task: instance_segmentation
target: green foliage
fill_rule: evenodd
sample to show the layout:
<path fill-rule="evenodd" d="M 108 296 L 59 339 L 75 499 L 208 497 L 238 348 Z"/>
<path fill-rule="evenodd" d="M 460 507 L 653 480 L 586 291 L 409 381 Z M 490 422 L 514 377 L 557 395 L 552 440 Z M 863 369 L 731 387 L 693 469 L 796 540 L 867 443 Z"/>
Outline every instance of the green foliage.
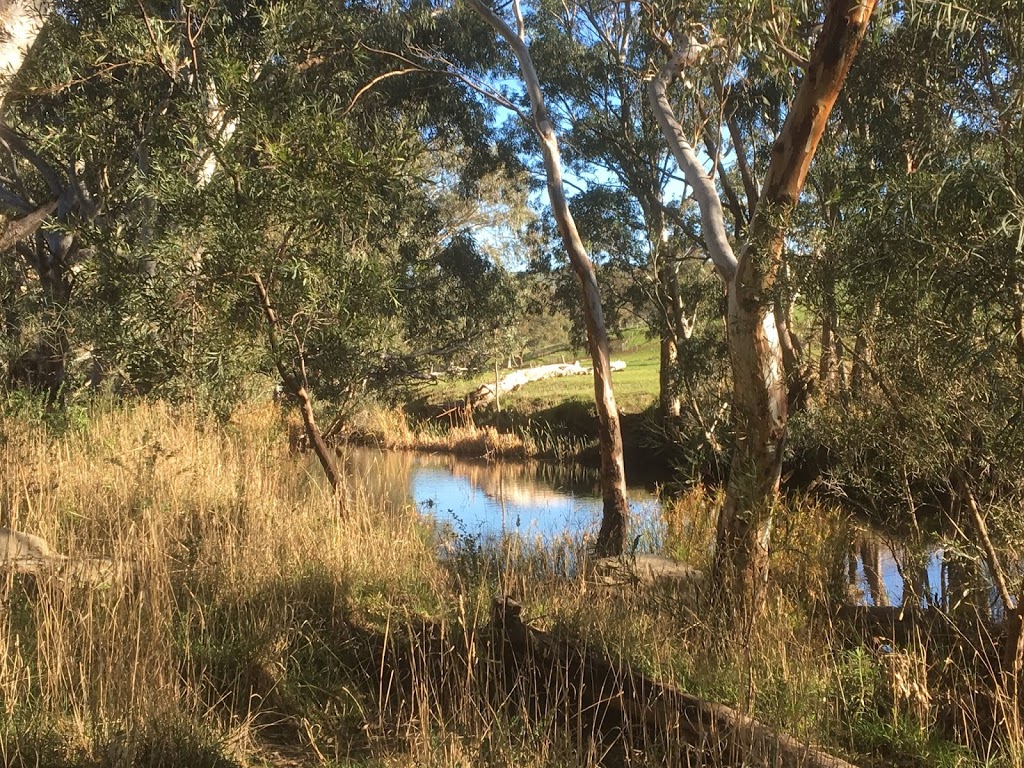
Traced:
<path fill-rule="evenodd" d="M 1023 82 L 1018 40 L 1023 17 L 1004 6 L 993 16 L 982 2 L 961 9 L 973 19 L 971 33 L 963 29 L 964 21 L 918 5 L 909 17 L 882 19 L 852 75 L 849 95 L 833 145 L 815 169 L 814 202 L 829 227 L 808 238 L 810 249 L 793 257 L 810 300 L 831 316 L 842 342 L 845 369 L 817 405 L 792 426 L 797 450 L 823 446 L 831 478 L 859 503 L 876 512 L 915 503 L 947 505 L 962 493 L 955 475 L 963 473 L 994 519 L 1017 520 L 997 512 L 1017 509 L 1024 490 L 1020 398 L 1024 369 L 1015 323 L 1020 314 L 1021 239 L 1019 182 L 1024 172 L 1018 125 L 1006 96 Z"/>
<path fill-rule="evenodd" d="M 464 45 L 483 66 L 494 62 L 494 45 L 459 13 L 439 18 L 422 4 L 351 5 L 342 12 L 308 0 L 171 7 L 85 0 L 62 5 L 25 69 L 6 118 L 26 146 L 11 145 L 8 203 L 28 209 L 59 193 L 68 198 L 42 240 L 23 244 L 5 272 L 2 289 L 9 327 L 4 346 L 9 381 L 43 382 L 52 399 L 85 379 L 112 381 L 116 391 L 202 401 L 225 414 L 281 362 L 297 371 L 320 396 L 343 401 L 432 363 L 418 342 L 426 333 L 474 361 L 517 305 L 506 271 L 484 258 L 464 215 L 486 175 L 511 198 L 518 183 L 502 146 L 489 141 L 490 110 L 466 89 L 438 87 L 437 75 L 396 69 L 387 51 Z M 252 276 L 264 279 L 279 317 L 283 360 L 270 359 Z M 37 348 L 49 350 L 56 369 L 41 370 Z"/>

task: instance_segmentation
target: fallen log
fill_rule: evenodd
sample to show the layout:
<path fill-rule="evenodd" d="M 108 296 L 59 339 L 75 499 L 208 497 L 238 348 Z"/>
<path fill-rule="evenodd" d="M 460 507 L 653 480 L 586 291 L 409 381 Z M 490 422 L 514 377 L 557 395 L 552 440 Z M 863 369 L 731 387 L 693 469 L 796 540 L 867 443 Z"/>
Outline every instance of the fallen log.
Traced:
<path fill-rule="evenodd" d="M 54 557 L 47 542 L 41 537 L 5 527 L 0 527 L 0 568 L 9 569 L 16 573 L 35 573 L 49 563 L 53 561 Z"/>
<path fill-rule="evenodd" d="M 33 587 L 42 578 L 55 578 L 59 583 L 98 586 L 108 586 L 114 583 L 128 583 L 136 576 L 133 563 L 103 557 L 87 556 L 68 557 L 52 550 L 47 541 L 42 537 L 5 527 L 0 527 L 0 575 L 11 574 Z"/>
<path fill-rule="evenodd" d="M 627 748 L 664 751 L 667 763 L 684 765 L 767 766 L 774 768 L 855 768 L 853 764 L 774 729 L 727 706 L 710 702 L 654 681 L 628 666 L 614 663 L 568 641 L 524 624 L 519 603 L 501 596 L 494 601 L 492 612 L 493 652 L 499 651 L 507 701 L 516 699 L 535 715 L 575 712 L 574 724 L 596 740 L 603 738 L 627 743 Z"/>
<path fill-rule="evenodd" d="M 588 561 L 588 577 L 597 584 L 608 586 L 663 586 L 674 589 L 698 588 L 704 581 L 704 574 L 698 569 L 692 566 L 661 555 L 643 553 L 629 556 L 599 558 Z"/>
<path fill-rule="evenodd" d="M 474 408 L 482 408 L 494 401 L 496 394 L 499 396 L 519 389 L 529 383 L 545 379 L 579 375 L 588 375 L 592 373 L 592 369 L 581 365 L 577 360 L 573 363 L 560 363 L 533 367 L 510 372 L 496 382 L 483 384 L 467 396 L 467 401 Z M 611 361 L 611 371 L 623 370 L 627 365 L 622 361 Z"/>

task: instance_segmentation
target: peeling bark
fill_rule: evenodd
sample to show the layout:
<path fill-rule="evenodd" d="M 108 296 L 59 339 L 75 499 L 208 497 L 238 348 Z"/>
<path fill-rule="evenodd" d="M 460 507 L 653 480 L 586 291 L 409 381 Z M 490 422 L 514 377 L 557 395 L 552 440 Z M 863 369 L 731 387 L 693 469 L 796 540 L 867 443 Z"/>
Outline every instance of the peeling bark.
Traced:
<path fill-rule="evenodd" d="M 789 218 L 799 199 L 813 157 L 842 84 L 862 39 L 877 0 L 831 0 L 805 75 L 772 150 L 771 159 L 743 247 L 737 260 L 726 235 L 722 204 L 712 179 L 704 170 L 672 110 L 666 91 L 683 68 L 695 64 L 708 47 L 690 37 L 649 84 L 649 98 L 663 133 L 700 207 L 702 228 L 710 256 L 728 289 L 728 337 L 733 376 L 733 408 L 735 447 L 725 503 L 719 518 L 714 578 L 720 594 L 745 609 L 756 609 L 768 571 L 768 555 L 780 477 L 788 413 L 783 339 L 776 308 L 776 276 L 780 265 Z"/>
<path fill-rule="evenodd" d="M 52 2 L 48 0 L 0 0 L 0 116 L 5 110 L 6 102 L 12 83 L 22 66 L 26 57 L 46 23 L 52 8 Z"/>

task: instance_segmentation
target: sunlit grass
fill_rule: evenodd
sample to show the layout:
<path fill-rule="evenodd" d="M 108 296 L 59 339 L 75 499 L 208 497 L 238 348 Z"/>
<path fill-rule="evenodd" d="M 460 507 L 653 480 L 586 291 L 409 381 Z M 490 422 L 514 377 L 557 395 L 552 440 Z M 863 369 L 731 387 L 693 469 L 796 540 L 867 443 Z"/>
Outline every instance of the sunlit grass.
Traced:
<path fill-rule="evenodd" d="M 585 578 L 586 546 L 568 535 L 547 545 L 515 537 L 499 542 L 447 538 L 408 508 L 350 490 L 337 499 L 311 473 L 316 466 L 290 455 L 282 413 L 268 405 L 241 410 L 227 426 L 160 404 L 97 411 L 76 428 L 55 435 L 37 422 L 0 418 L 0 518 L 5 525 L 44 536 L 65 559 L 32 579 L 4 573 L 0 592 L 0 763 L 13 766 L 484 765 L 551 766 L 598 762 L 575 735 L 523 717 L 484 697 L 461 648 L 488 622 L 491 600 L 499 592 L 519 599 L 531 623 L 631 665 L 656 679 L 750 711 L 783 730 L 857 757 L 861 766 L 981 764 L 938 736 L 930 702 L 900 693 L 911 682 L 930 684 L 911 648 L 898 660 L 874 648 L 846 648 L 826 616 L 813 608 L 828 593 L 828 559 L 810 559 L 833 539 L 843 518 L 808 501 L 795 501 L 788 530 L 780 531 L 777 571 L 781 582 L 768 603 L 771 619 L 747 635 L 725 628 L 696 596 L 652 588 L 607 588 Z M 699 487 L 669 505 L 665 550 L 706 568 L 719 498 Z M 441 692 L 416 662 L 406 668 L 394 661 L 406 647 L 414 660 L 426 626 L 465 677 L 461 690 Z M 68 565 L 98 558 L 123 566 L 98 579 Z"/>
<path fill-rule="evenodd" d="M 622 339 L 613 340 L 611 358 L 626 362 L 626 368 L 611 375 L 617 404 L 622 413 L 642 413 L 657 401 L 659 386 L 660 353 L 658 340 L 648 338 L 642 329 L 634 329 L 625 332 Z M 593 406 L 594 396 L 593 378 L 589 376 L 569 376 L 537 381 L 501 397 L 501 407 L 532 414 L 556 407 L 568 401 L 574 401 Z M 431 403 L 442 403 L 463 398 L 482 384 L 494 382 L 495 374 L 491 371 L 466 379 L 446 380 L 424 392 Z M 554 363 L 579 361 L 581 365 L 589 367 L 591 363 L 587 351 L 571 350 L 567 346 L 564 350 L 525 360 L 524 367 Z M 504 375 L 507 371 L 499 369 L 498 376 Z"/>

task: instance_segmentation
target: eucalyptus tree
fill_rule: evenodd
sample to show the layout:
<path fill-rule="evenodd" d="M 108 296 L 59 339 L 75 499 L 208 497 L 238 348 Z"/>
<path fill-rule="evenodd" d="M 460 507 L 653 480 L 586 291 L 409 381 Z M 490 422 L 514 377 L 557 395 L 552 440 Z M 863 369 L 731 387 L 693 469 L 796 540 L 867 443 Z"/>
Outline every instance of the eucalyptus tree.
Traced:
<path fill-rule="evenodd" d="M 532 53 L 543 72 L 554 118 L 563 127 L 567 166 L 588 186 L 572 200 L 578 216 L 590 217 L 583 229 L 592 253 L 599 254 L 603 269 L 620 269 L 630 280 L 632 295 L 612 297 L 650 325 L 661 340 L 660 410 L 664 419 L 680 416 L 679 359 L 693 355 L 687 344 L 693 333 L 694 311 L 685 298 L 681 279 L 694 278 L 693 264 L 677 240 L 668 234 L 687 226 L 668 188 L 672 178 L 671 160 L 641 86 L 652 50 L 650 38 L 642 34 L 642 13 L 634 3 L 587 2 L 541 3 L 534 14 Z"/>
<path fill-rule="evenodd" d="M 814 190 L 836 214 L 809 275 L 825 274 L 834 288 L 831 325 L 840 339 L 845 329 L 846 367 L 862 369 L 863 387 L 836 402 L 825 402 L 803 431 L 827 448 L 831 474 L 849 497 L 874 510 L 900 509 L 900 516 L 922 504 L 939 502 L 947 511 L 968 510 L 970 495 L 995 510 L 1012 511 L 1020 499 L 1020 396 L 1022 381 L 1020 334 L 1021 202 L 1019 189 L 1024 160 L 1021 153 L 1022 9 L 978 1 L 950 15 L 930 4 L 913 4 L 910 12 L 881 27 L 842 107 L 842 127 Z M 1006 532 L 1015 527 L 1016 514 L 996 514 L 995 527 Z M 846 177 L 843 189 L 833 189 L 832 178 Z"/>
<path fill-rule="evenodd" d="M 735 443 L 726 498 L 718 523 L 715 582 L 742 604 L 755 607 L 768 569 L 768 554 L 780 479 L 787 422 L 787 392 L 780 332 L 776 317 L 775 287 L 790 216 L 799 201 L 810 164 L 834 104 L 866 30 L 875 3 L 834 0 L 828 4 L 820 34 L 808 59 L 799 59 L 805 74 L 772 150 L 771 159 L 737 257 L 726 229 L 724 210 L 719 192 L 689 140 L 689 132 L 679 123 L 668 92 L 676 79 L 695 79 L 703 75 L 699 65 L 721 42 L 721 18 L 704 20 L 694 9 L 674 8 L 663 31 L 667 60 L 649 82 L 649 96 L 663 133 L 700 206 L 703 237 L 716 268 L 728 292 L 728 335 L 733 377 L 733 412 Z M 702 26 L 709 32 L 703 40 L 696 34 Z M 652 19 L 652 29 L 657 31 L 661 19 Z"/>
<path fill-rule="evenodd" d="M 514 29 L 502 16 L 482 0 L 467 0 L 467 4 L 498 34 L 511 49 L 518 63 L 529 104 L 529 113 L 519 113 L 535 134 L 540 146 L 544 165 L 549 203 L 572 267 L 581 285 L 588 340 L 593 366 L 601 464 L 601 482 L 603 501 L 603 518 L 596 545 L 599 554 L 616 555 L 623 553 L 628 519 L 628 509 L 620 423 L 612 386 L 608 339 L 595 268 L 571 213 L 565 190 L 557 129 L 548 108 L 526 38 L 525 20 L 518 0 L 513 0 Z M 511 101 L 505 101 L 509 106 L 515 108 Z"/>
<path fill-rule="evenodd" d="M 343 15 L 317 2 L 190 6 L 94 2 L 87 0 L 57 13 L 22 73 L 16 101 L 11 104 L 6 204 L 21 210 L 46 201 L 60 183 L 75 192 L 66 220 L 50 221 L 35 240 L 16 239 L 20 260 L 4 305 L 11 319 L 38 317 L 32 298 L 47 295 L 37 251 L 44 237 L 71 244 L 55 263 L 65 281 L 54 311 L 57 327 L 76 344 L 91 344 L 94 358 L 115 369 L 120 388 L 194 398 L 203 391 L 229 405 L 253 370 L 271 371 L 277 360 L 255 341 L 262 336 L 255 278 L 259 276 L 279 318 L 279 355 L 321 395 L 343 400 L 367 388 L 386 385 L 414 365 L 425 337 L 478 346 L 509 302 L 503 272 L 472 247 L 465 222 L 459 223 L 430 190 L 446 186 L 469 200 L 479 179 L 504 167 L 500 146 L 488 141 L 487 112 L 456 89 L 437 90 L 433 76 L 405 72 L 390 53 L 418 34 L 466 44 L 464 29 L 441 29 L 424 8 L 410 25 L 405 8 L 352 5 Z M 425 276 L 427 263 L 446 276 L 450 297 L 472 296 L 460 313 L 428 304 L 415 275 Z M 431 157 L 443 151 L 460 161 L 441 168 Z M 494 48 L 485 43 L 474 47 L 482 57 Z M 449 328 L 434 334 L 415 323 Z"/>
<path fill-rule="evenodd" d="M 14 346 L 11 376 L 28 378 L 55 398 L 64 383 L 67 360 L 73 353 L 73 325 L 81 319 L 92 322 L 88 314 L 74 318 L 75 293 L 95 275 L 94 244 L 96 231 L 116 232 L 126 212 L 139 207 L 134 183 L 140 154 L 176 130 L 169 100 L 174 88 L 153 57 L 144 54 L 148 38 L 141 23 L 103 29 L 105 8 L 87 3 L 54 15 L 45 34 L 19 72 L 18 87 L 8 94 L 0 135 L 5 152 L 3 177 L 0 181 L 4 209 L 24 220 L 43 210 L 34 228 L 25 228 L 3 243 L 9 251 L 8 273 L 26 295 L 15 299 L 22 309 L 35 303 L 37 326 L 24 334 L 14 311 L 8 312 L 8 339 Z M 21 355 L 18 344 L 36 347 Z"/>

